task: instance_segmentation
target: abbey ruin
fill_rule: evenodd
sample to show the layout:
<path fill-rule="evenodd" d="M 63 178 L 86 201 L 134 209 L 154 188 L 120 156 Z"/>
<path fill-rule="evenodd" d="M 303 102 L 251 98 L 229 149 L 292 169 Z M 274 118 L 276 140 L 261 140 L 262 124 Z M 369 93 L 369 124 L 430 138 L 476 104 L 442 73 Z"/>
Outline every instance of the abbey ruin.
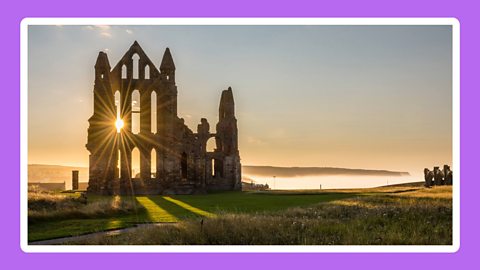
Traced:
<path fill-rule="evenodd" d="M 237 122 L 235 115 L 233 93 L 230 87 L 221 93 L 219 109 L 219 117 L 215 133 L 211 133 L 208 121 L 202 117 L 195 133 L 184 124 L 184 119 L 177 116 L 177 87 L 175 81 L 175 66 L 170 50 L 166 49 L 158 70 L 139 45 L 136 40 L 112 70 L 106 53 L 100 52 L 95 64 L 94 105 L 93 115 L 89 118 L 88 139 L 86 147 L 90 153 L 89 160 L 89 175 L 88 194 L 188 194 L 203 193 L 213 190 L 241 190 L 241 167 L 238 146 Z M 135 172 L 132 166 L 132 151 L 139 151 L 139 172 Z M 209 139 L 215 140 L 215 150 L 207 152 L 207 143 Z"/>

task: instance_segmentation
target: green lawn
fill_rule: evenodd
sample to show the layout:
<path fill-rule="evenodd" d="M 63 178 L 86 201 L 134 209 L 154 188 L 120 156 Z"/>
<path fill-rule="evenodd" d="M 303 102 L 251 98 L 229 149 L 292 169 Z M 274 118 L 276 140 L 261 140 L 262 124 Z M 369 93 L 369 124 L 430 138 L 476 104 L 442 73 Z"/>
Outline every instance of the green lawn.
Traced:
<path fill-rule="evenodd" d="M 304 206 L 351 197 L 353 193 L 324 192 L 315 194 L 286 194 L 238 192 L 224 192 L 205 195 L 148 196 L 124 197 L 120 200 L 136 200 L 137 209 L 133 212 L 100 217 L 96 215 L 92 218 L 77 219 L 73 218 L 63 219 L 58 217 L 54 219 L 34 222 L 29 222 L 28 233 L 28 241 L 33 241 L 63 237 L 134 226 L 139 223 L 160 222 L 175 222 L 190 218 L 197 218 L 209 217 L 229 213 L 254 213 L 273 212 L 293 207 Z M 89 198 L 89 204 L 101 200 L 111 200 L 113 197 L 93 196 Z"/>
<path fill-rule="evenodd" d="M 258 202 L 271 209 L 279 209 L 291 203 L 306 203 L 310 205 L 293 207 L 280 211 L 270 211 L 242 213 L 241 209 L 235 208 L 235 196 L 225 204 L 238 212 L 224 212 L 213 217 L 204 218 L 204 222 L 199 222 L 199 218 L 187 218 L 168 226 L 144 226 L 124 233 L 111 235 L 103 234 L 67 241 L 62 244 L 71 245 L 452 245 L 452 186 L 444 186 L 425 188 L 420 184 L 408 185 L 357 190 L 318 191 L 270 191 L 261 195 L 245 194 L 245 211 L 255 211 Z M 213 211 L 199 210 L 201 205 L 215 209 L 207 200 L 204 204 L 180 203 L 183 207 L 207 216 Z M 307 195 L 321 192 L 328 192 L 327 195 Z M 322 201 L 319 203 L 310 204 L 309 199 Z M 343 192 L 348 198 L 336 197 Z M 321 196 L 332 196 L 330 199 Z M 223 197 L 219 194 L 217 200 Z M 287 194 L 293 194 L 289 198 Z"/>

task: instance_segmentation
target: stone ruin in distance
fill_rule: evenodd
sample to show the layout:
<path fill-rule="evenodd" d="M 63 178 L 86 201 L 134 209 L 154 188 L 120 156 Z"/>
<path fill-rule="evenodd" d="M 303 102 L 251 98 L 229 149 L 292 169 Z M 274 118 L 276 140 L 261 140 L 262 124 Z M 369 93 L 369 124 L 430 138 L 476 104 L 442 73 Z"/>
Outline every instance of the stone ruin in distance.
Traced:
<path fill-rule="evenodd" d="M 219 107 L 219 118 L 215 133 L 211 133 L 208 121 L 203 117 L 195 133 L 184 124 L 184 119 L 177 116 L 177 87 L 175 81 L 175 65 L 169 49 L 165 50 L 159 69 L 151 61 L 136 40 L 112 70 L 106 53 L 100 51 L 95 66 L 94 99 L 94 111 L 89 120 L 87 149 L 90 153 L 89 158 L 89 182 L 87 192 L 91 194 L 111 195 L 116 194 L 188 194 L 203 193 L 213 190 L 241 190 L 241 167 L 238 146 L 238 133 L 235 115 L 233 93 L 230 87 L 222 92 Z M 132 152 L 137 148 L 140 154 L 140 173 L 132 176 Z M 207 152 L 207 141 L 214 138 L 216 147 L 212 152 Z M 132 130 L 133 119 L 139 119 L 139 131 Z M 140 105 L 131 103 L 133 95 L 140 96 Z M 123 119 L 123 128 L 116 128 L 117 119 Z M 152 130 L 152 120 L 156 121 L 156 130 Z M 153 169 L 151 164 L 155 157 L 156 163 Z M 152 110 L 156 111 L 156 117 L 152 116 Z"/>

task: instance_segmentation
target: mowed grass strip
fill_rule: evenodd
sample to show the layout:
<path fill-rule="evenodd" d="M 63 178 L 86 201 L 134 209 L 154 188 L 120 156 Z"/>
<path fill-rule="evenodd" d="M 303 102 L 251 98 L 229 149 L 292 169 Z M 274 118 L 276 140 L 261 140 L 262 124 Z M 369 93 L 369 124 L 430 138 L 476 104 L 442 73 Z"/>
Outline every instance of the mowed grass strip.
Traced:
<path fill-rule="evenodd" d="M 223 213 L 227 212 L 242 213 L 246 213 L 267 212 L 283 210 L 290 207 L 302 206 L 350 197 L 355 195 L 348 193 L 333 193 L 325 192 L 313 194 L 278 194 L 249 192 L 224 192 L 220 193 L 215 193 L 204 195 L 197 195 L 193 196 L 187 195 L 181 195 L 171 196 L 171 198 L 178 200 L 182 202 L 211 213 Z"/>
<path fill-rule="evenodd" d="M 63 220 L 60 214 L 56 215 L 55 219 L 32 223 L 28 227 L 28 241 L 35 241 L 79 235 L 95 232 L 130 227 L 140 223 L 165 222 L 176 222 L 186 219 L 212 217 L 217 213 L 257 213 L 282 211 L 290 207 L 296 207 L 305 206 L 317 203 L 346 198 L 354 195 L 346 193 L 326 193 L 306 195 L 284 194 L 261 194 L 246 192 L 224 192 L 204 195 L 148 196 L 122 197 L 121 201 L 130 202 L 135 201 L 137 206 L 133 211 L 126 212 L 104 217 L 96 215 L 91 217 L 73 218 L 69 215 Z M 113 197 L 103 196 L 92 196 L 88 198 L 89 204 L 98 204 L 104 201 L 111 202 Z"/>
<path fill-rule="evenodd" d="M 150 198 L 148 197 L 140 196 L 136 198 L 140 205 L 142 205 L 144 209 L 145 207 L 146 213 L 148 218 L 144 221 L 147 222 L 177 222 L 178 218 L 163 208 L 167 208 L 166 207 L 162 208 L 159 203 L 157 203 Z"/>
<path fill-rule="evenodd" d="M 216 215 L 198 208 L 188 204 L 176 199 L 169 197 L 163 197 L 164 199 L 177 205 L 181 207 L 186 210 L 198 215 L 208 217 L 213 217 Z"/>
<path fill-rule="evenodd" d="M 37 223 L 28 226 L 28 237 L 29 241 L 35 241 L 81 235 L 90 233 L 124 228 L 133 226 L 135 223 L 129 218 L 109 218 L 101 219 L 98 218 L 94 219 L 73 219 L 58 221 Z"/>

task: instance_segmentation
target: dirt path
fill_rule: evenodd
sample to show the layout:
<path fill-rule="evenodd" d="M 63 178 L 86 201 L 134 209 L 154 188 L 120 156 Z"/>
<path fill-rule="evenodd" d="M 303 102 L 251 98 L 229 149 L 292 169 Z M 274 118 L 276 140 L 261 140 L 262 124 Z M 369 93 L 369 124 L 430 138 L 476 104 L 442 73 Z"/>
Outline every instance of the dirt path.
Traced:
<path fill-rule="evenodd" d="M 116 229 L 112 230 L 93 233 L 76 236 L 67 237 L 45 240 L 29 242 L 28 245 L 57 245 L 68 244 L 69 242 L 73 242 L 87 240 L 92 237 L 101 236 L 113 236 L 128 232 L 134 231 L 140 228 L 151 227 L 155 226 L 156 227 L 168 226 L 172 226 L 177 223 L 150 223 L 146 224 L 138 224 L 134 227 L 125 228 L 121 229 Z"/>

